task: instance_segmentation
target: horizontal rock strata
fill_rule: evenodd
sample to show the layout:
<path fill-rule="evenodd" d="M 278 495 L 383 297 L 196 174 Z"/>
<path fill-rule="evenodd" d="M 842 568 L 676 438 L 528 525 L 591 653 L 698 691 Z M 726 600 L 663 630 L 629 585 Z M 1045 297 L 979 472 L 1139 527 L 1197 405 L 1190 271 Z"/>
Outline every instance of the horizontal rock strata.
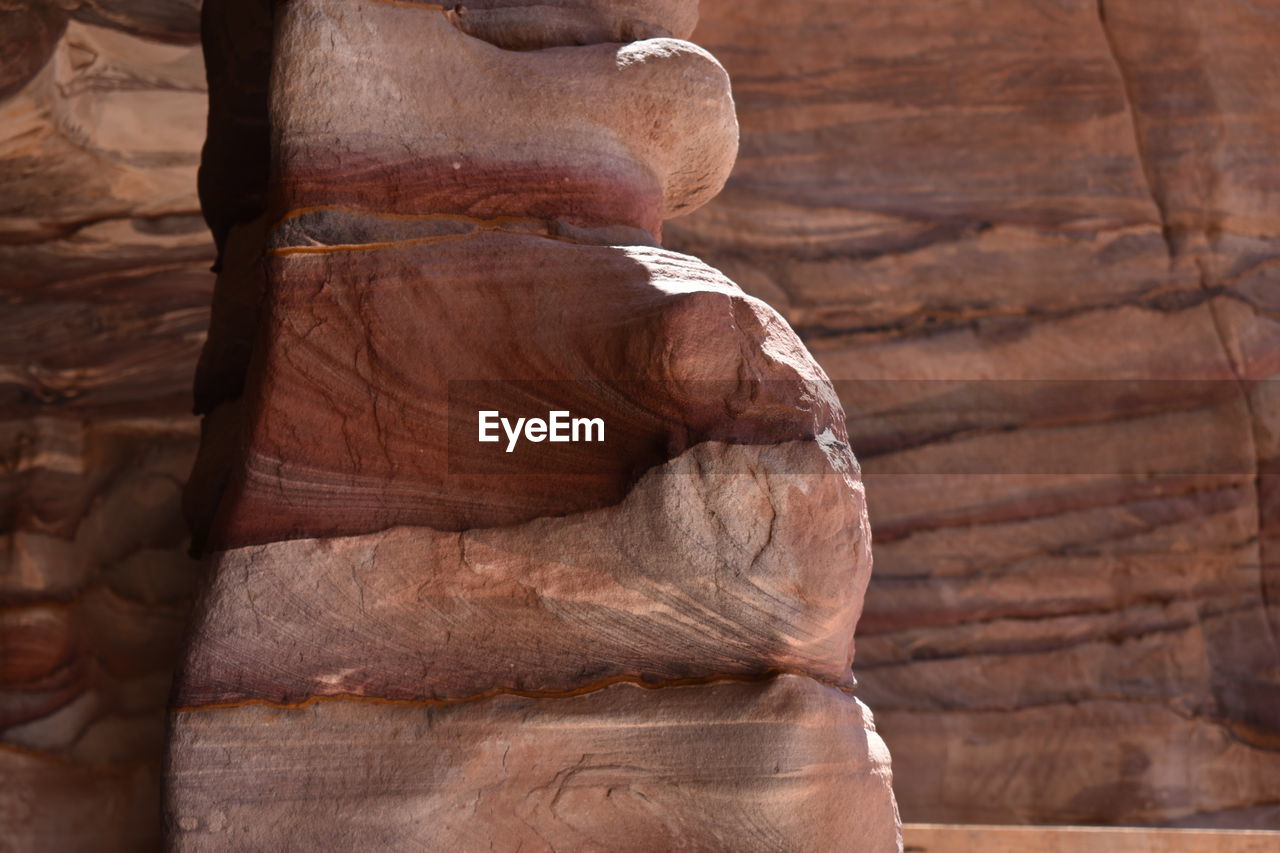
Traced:
<path fill-rule="evenodd" d="M 271 121 L 275 133 L 273 190 L 284 210 L 295 211 L 315 204 L 356 206 L 384 213 L 464 214 L 484 218 L 519 216 L 566 220 L 579 225 L 633 224 L 657 234 L 661 220 L 701 205 L 718 191 L 731 169 L 736 148 L 736 127 L 725 72 L 705 51 L 683 40 L 662 38 L 521 51 L 507 50 L 461 31 L 455 21 L 495 15 L 506 3 L 452 17 L 406 3 L 364 2 L 354 5 L 335 1 L 282 7 L 271 79 Z M 396 57 L 450 56 L 450 63 L 432 63 L 432 86 L 421 85 L 422 61 L 369 63 L 364 50 L 375 32 L 380 54 Z M 544 9 L 525 6 L 521 17 L 543 19 Z M 582 3 L 581 7 L 612 14 L 611 4 Z"/>
<path fill-rule="evenodd" d="M 1276 433 L 1280 342 L 1277 311 L 1276 132 L 1265 93 L 1276 80 L 1277 16 L 1263 5 L 1122 0 L 1014 4 L 825 2 L 788 17 L 766 3 L 705 0 L 696 37 L 725 62 L 733 81 L 743 129 L 741 158 L 723 195 L 691 217 L 668 225 L 667 244 L 702 256 L 786 315 L 834 381 L 849 414 L 850 441 L 864 465 L 877 565 L 858 639 L 860 695 L 871 704 L 893 754 L 904 820 L 936 822 L 1160 823 L 1280 827 L 1276 625 Z"/>
<path fill-rule="evenodd" d="M 834 443 L 843 439 L 836 398 L 792 334 L 769 309 L 693 259 L 658 250 L 586 246 L 505 232 L 485 232 L 423 243 L 370 243 L 365 247 L 267 258 L 273 298 L 256 339 L 255 373 L 236 402 L 242 424 L 234 444 L 209 446 L 200 468 L 231 478 L 208 489 L 227 489 L 217 514 L 210 509 L 211 547 L 222 548 L 303 536 L 350 534 L 401 524 L 424 524 L 446 530 L 518 522 L 616 503 L 643 470 L 703 440 L 772 442 L 828 435 Z M 605 419 L 608 430 L 605 443 L 546 445 L 517 454 L 516 467 L 494 469 L 493 448 L 475 442 L 480 409 L 534 416 L 553 408 Z M 472 329 L 483 316 L 489 331 L 478 341 Z M 424 337 L 423 318 L 440 327 Z M 527 267 L 503 259 L 526 257 Z"/>
<path fill-rule="evenodd" d="M 214 559 L 213 577 L 175 701 L 185 707 L 262 698 L 285 703 L 319 695 L 373 695 L 395 699 L 469 697 L 493 691 L 555 693 L 612 677 L 656 681 L 781 670 L 803 671 L 835 686 L 851 687 L 852 633 L 860 609 L 848 590 L 864 587 L 870 558 L 866 540 L 856 538 L 864 509 L 847 479 L 829 474 L 797 475 L 812 454 L 825 458 L 816 442 L 763 448 L 704 443 L 649 473 L 614 507 L 515 526 L 450 532 L 405 526 L 363 536 L 287 541 L 223 552 Z"/>
<path fill-rule="evenodd" d="M 493 838 L 524 839 L 524 848 L 633 851 L 689 848 L 725 850 L 833 850 L 833 838 L 853 839 L 861 850 L 898 848 L 897 830 L 882 817 L 894 808 L 887 784 L 888 754 L 867 727 L 866 709 L 837 690 L 794 675 L 774 680 L 651 689 L 623 683 L 560 699 L 511 697 L 436 706 L 321 700 L 296 709 L 253 705 L 184 715 L 174 746 L 189 767 L 170 804 L 187 850 L 219 850 L 248 843 L 267 849 L 292 846 L 337 848 L 439 846 L 458 851 L 488 850 Z M 334 817 L 317 822 L 313 808 Z M 228 788 L 229 774 L 243 782 Z M 867 780 L 883 780 L 868 791 Z"/>

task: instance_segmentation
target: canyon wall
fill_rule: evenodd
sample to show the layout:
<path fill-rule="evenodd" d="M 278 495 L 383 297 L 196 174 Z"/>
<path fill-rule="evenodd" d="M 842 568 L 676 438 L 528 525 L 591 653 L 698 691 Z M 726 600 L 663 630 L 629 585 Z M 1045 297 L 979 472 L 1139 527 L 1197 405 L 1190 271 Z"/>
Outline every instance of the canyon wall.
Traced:
<path fill-rule="evenodd" d="M 784 313 L 832 377 L 847 409 L 851 441 L 865 469 L 876 567 L 858 640 L 860 695 L 872 705 L 891 751 L 905 821 L 1150 823 L 1280 826 L 1280 659 L 1275 632 L 1280 619 L 1280 451 L 1280 207 L 1279 129 L 1272 110 L 1280 76 L 1280 4 L 1066 0 L 1035 2 L 818 2 L 782 12 L 772 3 L 705 0 L 697 38 L 722 58 L 734 82 L 743 138 L 735 174 L 716 202 L 667 228 L 668 245 L 698 254 Z"/>

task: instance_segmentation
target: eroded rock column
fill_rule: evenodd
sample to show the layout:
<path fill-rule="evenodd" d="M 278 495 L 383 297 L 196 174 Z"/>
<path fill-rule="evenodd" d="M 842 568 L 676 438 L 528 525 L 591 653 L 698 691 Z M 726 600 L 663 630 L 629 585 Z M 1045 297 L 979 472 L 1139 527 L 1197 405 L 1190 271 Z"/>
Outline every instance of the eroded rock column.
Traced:
<path fill-rule="evenodd" d="M 696 259 L 659 248 L 661 221 L 699 206 L 720 190 L 735 157 L 737 131 L 726 74 L 711 56 L 688 42 L 696 3 L 476 3 L 464 10 L 370 0 L 289 0 L 270 13 L 236 2 L 206 6 L 206 34 L 228 16 L 272 21 L 257 53 L 249 39 L 207 38 L 214 102 L 204 178 L 206 211 L 223 250 L 218 295 L 197 391 L 206 431 L 186 503 L 209 569 L 175 696 L 167 787 L 170 841 L 176 849 L 900 850 L 887 753 L 852 689 L 853 634 L 871 564 L 863 494 L 838 402 L 821 370 L 778 314 Z M 564 411 L 603 423 L 603 441 L 480 443 L 476 418 L 489 409 L 512 419 Z M 218 179 L 234 160 L 228 150 L 270 128 L 267 181 Z M 270 93 L 262 125 L 255 124 L 253 90 Z"/>

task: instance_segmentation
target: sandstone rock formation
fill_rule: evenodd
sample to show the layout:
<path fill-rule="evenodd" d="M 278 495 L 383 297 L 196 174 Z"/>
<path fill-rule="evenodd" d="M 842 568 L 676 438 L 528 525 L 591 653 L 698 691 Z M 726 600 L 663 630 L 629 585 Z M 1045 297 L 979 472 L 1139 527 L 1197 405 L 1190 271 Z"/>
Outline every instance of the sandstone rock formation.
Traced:
<path fill-rule="evenodd" d="M 667 223 L 665 245 L 699 255 L 783 313 L 836 380 L 867 480 L 878 566 L 859 633 L 859 687 L 895 755 L 895 786 L 907 820 L 1178 822 L 1280 826 L 1274 753 L 1276 660 L 1262 606 L 1274 601 L 1277 509 L 1275 382 L 1250 385 L 1249 412 L 1234 380 L 1276 376 L 1275 315 L 1275 4 L 1269 1 L 1037 0 L 1013 3 L 823 0 L 798 5 L 703 0 L 695 40 L 728 66 L 742 123 L 742 150 L 726 190 L 692 216 Z M 211 251 L 192 190 L 206 120 L 195 2 L 11 0 L 0 7 L 0 263 L 3 364 L 2 697 L 1 762 L 0 839 L 22 850 L 137 850 L 156 836 L 160 708 L 191 574 L 175 505 L 200 430 L 189 418 L 188 386 L 208 314 Z M 260 4 L 207 0 L 204 32 L 214 87 L 202 196 L 217 240 L 261 241 L 270 142 L 264 120 L 272 16 Z M 544 2 L 468 3 L 455 25 L 504 48 L 690 34 L 677 4 Z M 227 419 L 244 377 L 258 293 L 242 274 L 224 275 L 201 377 L 201 409 Z M 224 261 L 252 266 L 256 249 Z"/>
<path fill-rule="evenodd" d="M 190 560 L 179 500 L 199 433 L 189 414 L 189 380 L 206 322 L 212 253 L 193 190 L 206 99 L 195 18 L 184 4 L 17 2 L 0 4 L 0 392 L 0 850 L 37 851 L 152 849 L 159 841 L 159 767 L 170 678 L 186 619 L 197 564 Z"/>
<path fill-rule="evenodd" d="M 1280 828 L 1280 667 L 1277 557 L 1280 313 L 1277 128 L 1273 115 L 1280 8 L 1269 2 L 1074 0 L 1017 3 L 816 1 L 788 14 L 756 0 L 704 0 L 697 38 L 726 63 L 744 130 L 736 173 L 716 202 L 668 228 L 667 244 L 702 256 L 786 315 L 834 381 L 849 414 L 851 444 L 864 464 L 877 567 L 859 634 L 859 695 L 871 704 L 894 757 L 896 788 L 906 821 L 1176 823 Z"/>
<path fill-rule="evenodd" d="M 465 10 L 374 0 L 290 0 L 275 9 L 270 51 L 216 37 L 206 42 L 214 108 L 202 180 L 207 213 L 221 244 L 221 272 L 196 394 L 206 422 L 186 505 L 209 566 L 175 689 L 166 783 L 167 832 L 174 850 L 406 847 L 458 850 L 526 849 L 900 850 L 888 755 L 852 688 L 853 635 L 871 565 L 863 495 L 838 399 L 819 367 L 778 314 L 696 259 L 657 248 L 662 221 L 703 204 L 721 188 L 733 162 L 737 132 L 727 76 L 713 57 L 686 41 L 695 3 L 479 3 Z M 504 447 L 476 440 L 479 410 L 524 418 L 563 410 L 603 422 L 603 440 Z M 268 164 L 264 185 L 220 176 L 234 159 L 222 148 L 256 134 L 249 97 L 267 78 Z"/>

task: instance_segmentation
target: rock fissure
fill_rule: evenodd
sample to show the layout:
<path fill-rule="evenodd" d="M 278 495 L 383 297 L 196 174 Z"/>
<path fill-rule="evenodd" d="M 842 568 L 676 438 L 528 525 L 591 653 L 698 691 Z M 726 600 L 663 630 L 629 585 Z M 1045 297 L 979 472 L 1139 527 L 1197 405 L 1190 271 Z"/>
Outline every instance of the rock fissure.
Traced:
<path fill-rule="evenodd" d="M 582 686 L 563 690 L 529 690 L 498 688 L 469 696 L 413 699 L 396 699 L 356 694 L 319 694 L 292 701 L 251 698 L 229 702 L 175 707 L 174 712 L 183 714 L 257 706 L 286 710 L 295 710 L 326 702 L 363 702 L 405 707 L 447 707 L 488 701 L 500 697 L 555 700 L 586 696 L 621 684 L 649 690 L 659 690 L 696 687 L 725 683 L 746 684 L 764 683 L 785 675 L 804 678 L 850 696 L 855 692 L 851 686 L 797 670 L 776 668 L 754 674 L 723 673 L 676 679 L 648 680 L 640 676 L 620 675 Z"/>
<path fill-rule="evenodd" d="M 1166 246 L 1171 270 L 1178 254 L 1166 205 L 1157 191 L 1158 180 L 1146 148 L 1136 106 L 1137 100 L 1131 75 L 1127 70 L 1118 48 L 1113 28 L 1108 24 L 1106 6 L 1108 0 L 1097 0 L 1097 16 L 1108 51 L 1120 80 L 1125 110 L 1133 136 L 1134 153 L 1141 171 L 1147 192 L 1157 215 L 1157 222 Z"/>
<path fill-rule="evenodd" d="M 1225 327 L 1215 304 L 1210 299 L 1208 309 L 1215 336 L 1224 358 L 1230 369 L 1248 418 L 1253 465 L 1254 523 L 1261 532 L 1264 526 L 1262 515 L 1265 496 L 1262 480 L 1262 460 L 1260 433 L 1265 427 L 1253 404 L 1253 391 L 1245 370 L 1229 344 Z M 1263 622 L 1267 628 L 1270 643 L 1277 657 L 1280 658 L 1280 601 L 1273 601 L 1268 586 L 1269 568 L 1266 561 L 1266 544 L 1260 536 L 1256 546 L 1257 556 L 1259 597 L 1263 605 Z M 1211 273 L 1207 259 L 1197 256 L 1196 261 L 1201 288 L 1211 289 Z"/>

